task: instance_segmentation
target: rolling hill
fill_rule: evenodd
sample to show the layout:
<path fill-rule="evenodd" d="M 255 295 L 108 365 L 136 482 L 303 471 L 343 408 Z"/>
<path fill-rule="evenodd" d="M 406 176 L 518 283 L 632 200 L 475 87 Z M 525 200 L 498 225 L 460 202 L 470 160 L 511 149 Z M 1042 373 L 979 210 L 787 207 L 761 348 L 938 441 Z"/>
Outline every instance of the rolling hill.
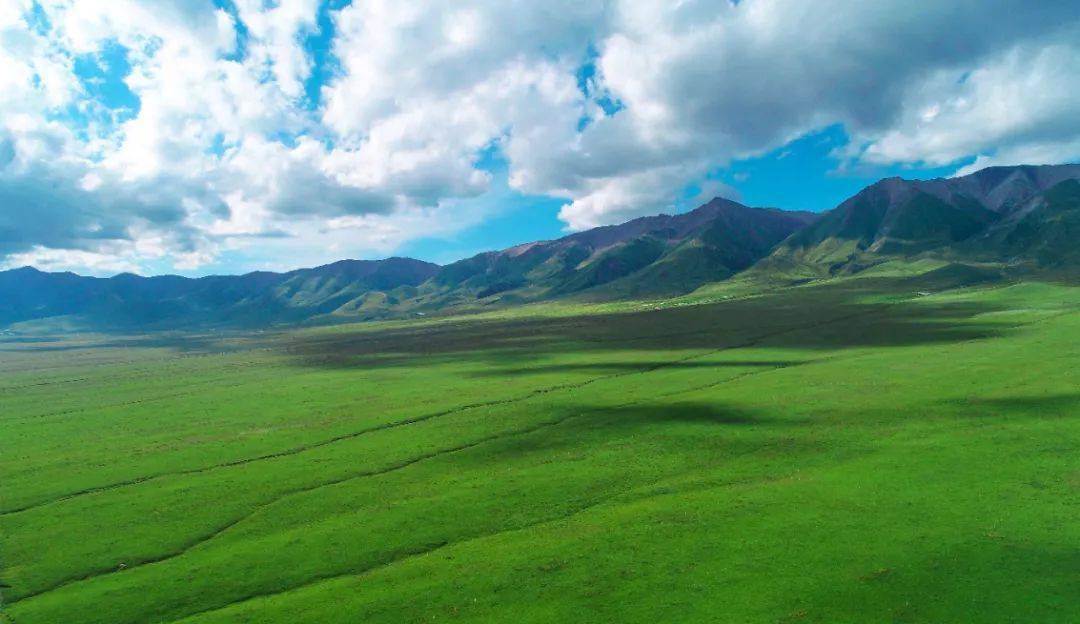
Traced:
<path fill-rule="evenodd" d="M 775 245 L 817 217 L 812 213 L 748 207 L 726 199 L 717 198 L 686 214 L 643 217 L 618 225 L 596 228 L 551 241 L 534 242 L 501 251 L 485 253 L 446 266 L 421 290 L 420 303 L 437 307 L 484 299 L 489 301 L 518 302 L 586 292 L 595 297 L 608 297 L 686 293 L 709 281 L 721 280 L 748 267 L 771 251 Z"/>
<path fill-rule="evenodd" d="M 437 265 L 406 258 L 390 258 L 377 261 L 346 260 L 323 266 L 284 273 L 256 272 L 238 276 L 215 276 L 193 279 L 176 276 L 143 277 L 131 274 L 122 274 L 109 278 L 84 277 L 70 273 L 45 273 L 29 267 L 0 272 L 0 325 L 43 319 L 53 319 L 70 326 L 100 329 L 119 329 L 135 327 L 150 329 L 178 328 L 209 324 L 244 325 L 296 321 L 327 313 L 360 299 L 387 298 L 421 284 L 438 270 Z"/>
<path fill-rule="evenodd" d="M 893 258 L 908 258 L 931 255 L 950 260 L 994 262 L 1010 264 L 1033 262 L 1043 265 L 1067 261 L 1068 249 L 1062 248 L 1061 233 L 1051 225 L 1075 208 L 1075 192 L 1070 192 L 1080 177 L 1080 165 L 991 167 L 966 176 L 922 181 L 888 178 L 875 183 L 839 205 L 815 223 L 791 236 L 755 269 L 760 272 L 789 272 L 813 277 L 855 273 Z"/>

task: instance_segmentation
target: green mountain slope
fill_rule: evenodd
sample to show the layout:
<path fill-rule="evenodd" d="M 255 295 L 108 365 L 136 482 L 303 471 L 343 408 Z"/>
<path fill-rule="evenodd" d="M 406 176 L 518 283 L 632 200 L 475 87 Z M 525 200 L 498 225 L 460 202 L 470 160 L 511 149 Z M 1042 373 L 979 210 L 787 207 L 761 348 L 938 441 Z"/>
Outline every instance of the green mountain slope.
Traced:
<path fill-rule="evenodd" d="M 1068 262 L 1070 257 L 1062 235 L 1051 225 L 1068 206 L 1070 188 L 1080 176 L 1079 165 L 1045 166 L 995 167 L 957 178 L 916 181 L 890 178 L 871 185 L 823 216 L 820 220 L 790 237 L 754 269 L 756 273 L 809 277 L 850 274 L 896 258 L 936 257 L 947 260 L 1009 262 L 1018 257 L 1034 259 L 1035 249 L 1042 249 L 1040 263 Z"/>
<path fill-rule="evenodd" d="M 177 328 L 213 324 L 249 326 L 278 322 L 293 322 L 333 312 L 362 298 L 381 293 L 388 297 L 412 295 L 411 289 L 435 274 L 437 265 L 406 258 L 391 258 L 378 261 L 343 261 L 324 266 L 285 273 L 257 272 L 239 276 L 214 276 L 192 279 L 175 276 L 143 277 L 126 273 L 109 278 L 82 277 L 71 273 L 45 273 L 29 267 L 0 273 L 0 325 L 66 316 L 71 326 L 97 329 L 156 328 Z"/>
<path fill-rule="evenodd" d="M 458 303 L 526 301 L 581 293 L 590 297 L 608 298 L 632 295 L 674 294 L 687 292 L 705 283 L 724 279 L 763 258 L 776 244 L 817 217 L 811 213 L 747 207 L 719 197 L 689 213 L 639 218 L 620 225 L 596 228 L 559 239 L 528 244 L 502 251 L 482 254 L 444 267 L 421 291 L 420 302 L 433 308 Z"/>
<path fill-rule="evenodd" d="M 1037 195 L 1007 218 L 996 224 L 983 235 L 972 240 L 968 246 L 960 249 L 965 252 L 1014 264 L 1028 263 L 1040 267 L 1053 267 L 1074 266 L 1080 263 L 1080 179 L 1071 179 L 1060 183 Z"/>

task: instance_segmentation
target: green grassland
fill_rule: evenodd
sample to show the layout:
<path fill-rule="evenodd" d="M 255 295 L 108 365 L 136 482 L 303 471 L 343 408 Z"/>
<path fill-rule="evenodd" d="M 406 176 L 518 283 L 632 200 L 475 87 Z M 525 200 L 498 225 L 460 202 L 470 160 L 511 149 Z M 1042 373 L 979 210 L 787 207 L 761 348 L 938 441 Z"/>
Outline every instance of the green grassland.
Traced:
<path fill-rule="evenodd" d="M 1041 622 L 1080 622 L 1080 288 L 1044 281 L 970 283 L 971 273 L 934 265 L 928 274 L 871 272 L 866 276 L 763 291 L 738 281 L 675 300 L 608 304 L 543 304 L 472 316 L 339 326 L 278 333 L 19 338 L 0 342 L 0 516 L 4 616 L 16 624 L 439 622 Z"/>

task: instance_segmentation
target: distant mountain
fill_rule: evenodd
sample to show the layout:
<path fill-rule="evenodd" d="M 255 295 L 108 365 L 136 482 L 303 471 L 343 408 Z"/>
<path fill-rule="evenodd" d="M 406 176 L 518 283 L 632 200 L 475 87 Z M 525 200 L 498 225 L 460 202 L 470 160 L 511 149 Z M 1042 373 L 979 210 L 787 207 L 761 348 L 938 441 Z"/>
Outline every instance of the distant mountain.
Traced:
<path fill-rule="evenodd" d="M 402 257 L 376 261 L 347 261 L 284 273 L 257 272 L 239 276 L 217 276 L 193 279 L 174 276 L 146 277 L 124 274 L 109 278 L 90 278 L 68 273 L 44 273 L 29 267 L 0 273 L 0 326 L 38 319 L 63 320 L 66 326 L 105 329 L 179 328 L 210 325 L 252 326 L 335 318 L 361 320 L 440 310 L 455 306 L 499 305 L 575 295 L 603 298 L 688 292 L 707 282 L 721 280 L 755 263 L 786 237 L 817 217 L 810 213 L 754 208 L 717 198 L 689 213 L 640 218 L 623 224 L 592 229 L 555 240 L 530 243 L 500 251 L 484 253 L 443 267 Z"/>
<path fill-rule="evenodd" d="M 811 275 L 853 273 L 889 258 L 930 254 L 944 257 L 1001 262 L 1035 261 L 1036 250 L 1043 247 L 1043 238 L 1059 236 L 1050 225 L 1067 206 L 1070 188 L 1080 176 L 1080 165 L 991 167 L 966 176 L 922 181 L 888 178 L 871 185 L 833 209 L 814 224 L 792 235 L 755 269 L 759 271 L 783 270 Z M 1018 227 L 1030 232 L 1023 246 L 1017 242 L 1020 233 L 1013 233 Z M 1053 259 L 1043 250 L 1041 263 Z"/>
<path fill-rule="evenodd" d="M 256 272 L 238 276 L 215 276 L 193 279 L 176 276 L 142 277 L 130 274 L 121 274 L 111 278 L 84 277 L 69 273 L 45 273 L 29 267 L 0 272 L 0 326 L 29 320 L 72 316 L 75 325 L 99 329 L 148 328 L 179 328 L 211 324 L 258 325 L 274 322 L 294 322 L 333 312 L 346 305 L 363 306 L 363 300 L 413 296 L 416 287 L 434 275 L 439 266 L 407 258 L 390 258 L 377 261 L 346 260 L 323 266 L 284 273 Z"/>
<path fill-rule="evenodd" d="M 686 214 L 643 217 L 619 225 L 600 227 L 555 240 L 531 243 L 496 252 L 484 253 L 443 267 L 433 279 L 421 288 L 421 299 L 431 306 L 478 300 L 525 301 L 588 292 L 590 296 L 603 297 L 685 293 L 707 282 L 721 280 L 755 263 L 781 241 L 816 218 L 813 213 L 747 207 L 732 201 L 718 198 Z"/>

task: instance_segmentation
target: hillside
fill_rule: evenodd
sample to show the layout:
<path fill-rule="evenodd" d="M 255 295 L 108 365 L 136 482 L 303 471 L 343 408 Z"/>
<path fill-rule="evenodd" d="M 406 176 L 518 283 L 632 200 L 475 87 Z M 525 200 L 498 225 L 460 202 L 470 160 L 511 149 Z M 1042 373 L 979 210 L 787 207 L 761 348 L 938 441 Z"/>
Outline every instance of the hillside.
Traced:
<path fill-rule="evenodd" d="M 1041 268 L 1052 268 L 1078 266 L 1080 260 L 1080 179 L 1074 178 L 1059 182 L 1019 205 L 985 232 L 971 240 L 968 245 L 959 247 L 960 251 L 989 260 L 998 260 L 1013 264 L 1025 263 Z"/>
<path fill-rule="evenodd" d="M 333 311 L 358 299 L 412 294 L 409 290 L 431 277 L 438 269 L 437 265 L 406 258 L 390 258 L 377 261 L 346 260 L 323 266 L 284 273 L 256 272 L 238 276 L 215 276 L 193 279 L 176 276 L 143 277 L 131 274 L 122 274 L 109 278 L 84 277 L 69 273 L 47 273 L 28 267 L 0 273 L 0 325 L 42 319 L 58 319 L 69 325 L 99 329 L 142 328 L 178 328 L 210 324 L 250 326 L 273 322 L 297 321 Z"/>
<path fill-rule="evenodd" d="M 593 297 L 607 297 L 685 293 L 707 282 L 720 280 L 748 267 L 767 254 L 776 244 L 817 217 L 811 213 L 747 207 L 719 197 L 686 214 L 644 217 L 618 225 L 596 228 L 551 241 L 531 243 L 500 251 L 481 254 L 446 266 L 421 290 L 420 304 L 439 307 L 477 300 L 516 302 L 561 296 L 588 291 Z"/>
<path fill-rule="evenodd" d="M 991 167 L 966 176 L 922 181 L 888 178 L 871 185 L 832 210 L 815 223 L 791 236 L 755 269 L 760 272 L 788 272 L 814 276 L 854 273 L 892 258 L 909 258 L 927 255 L 962 261 L 974 260 L 1005 263 L 1032 262 L 1043 264 L 1066 260 L 1046 255 L 1046 245 L 1056 248 L 1061 245 L 1043 240 L 1060 236 L 1047 225 L 1070 207 L 1070 188 L 1080 176 L 1080 165 Z"/>

